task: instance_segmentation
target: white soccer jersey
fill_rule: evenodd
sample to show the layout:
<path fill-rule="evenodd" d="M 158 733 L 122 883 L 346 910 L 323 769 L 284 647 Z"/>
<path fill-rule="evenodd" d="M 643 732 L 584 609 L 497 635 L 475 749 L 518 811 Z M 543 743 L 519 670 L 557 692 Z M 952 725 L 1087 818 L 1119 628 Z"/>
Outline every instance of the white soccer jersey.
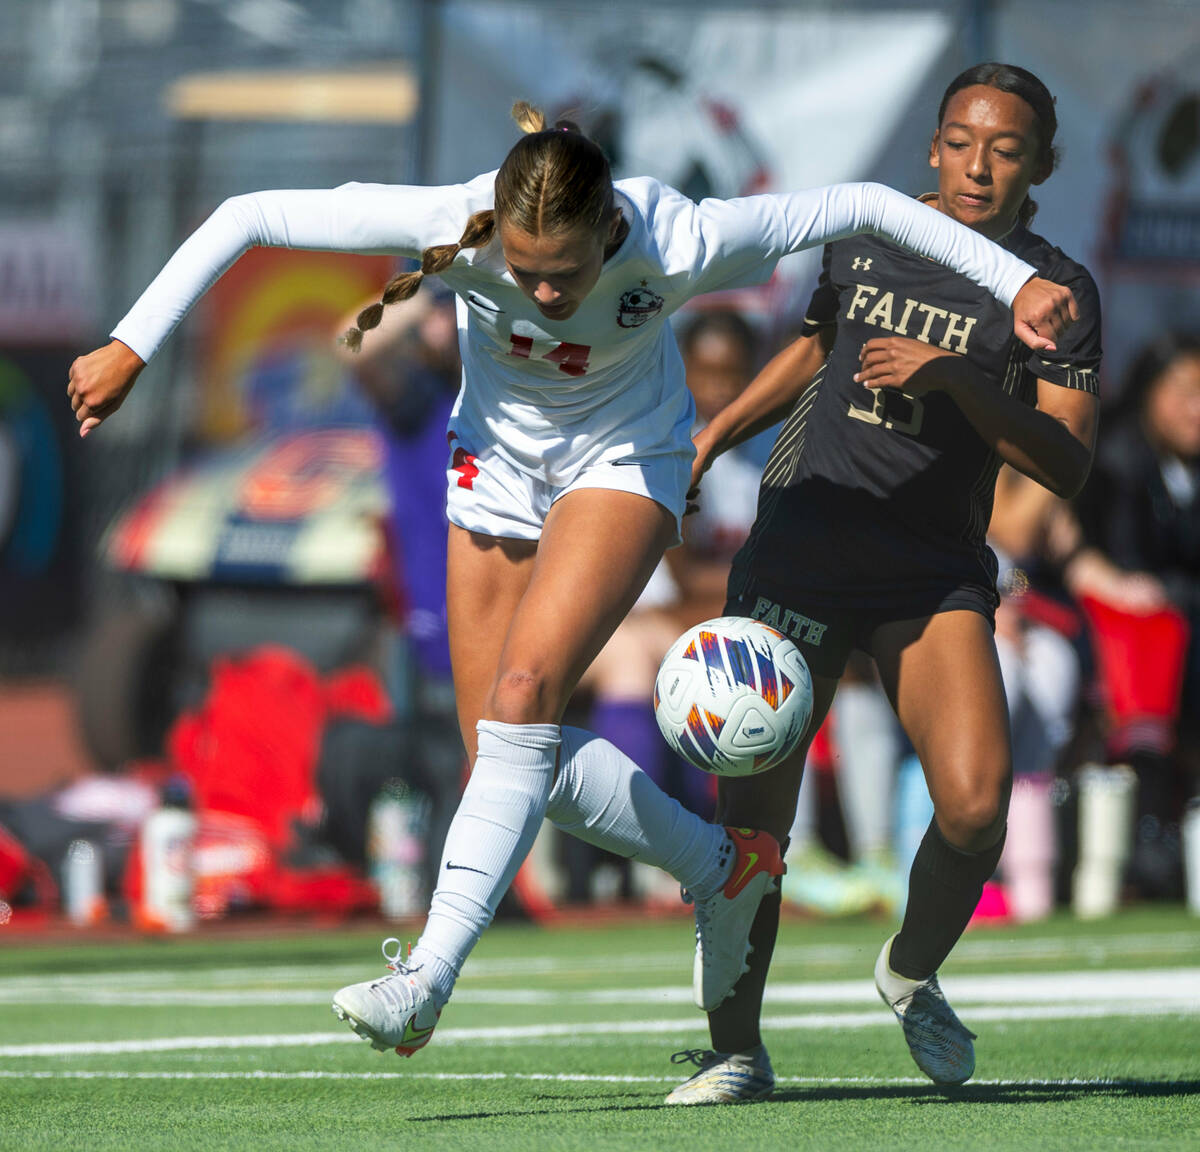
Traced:
<path fill-rule="evenodd" d="M 635 455 L 687 435 L 693 408 L 667 317 L 699 293 L 765 281 L 781 256 L 859 232 L 880 234 L 967 275 L 1008 305 L 1034 269 L 950 218 L 880 184 L 852 184 L 698 204 L 652 178 L 617 181 L 617 202 L 630 227 L 620 249 L 606 261 L 596 286 L 571 317 L 558 322 L 542 316 L 509 275 L 498 238 L 478 250 L 463 250 L 440 278 L 457 293 L 464 384 L 451 422 L 466 443 L 493 448 L 513 465 L 554 485 L 568 484 L 588 464 Z M 185 242 L 112 334 L 148 361 L 195 301 L 245 250 L 255 245 L 417 256 L 428 246 L 456 242 L 471 214 L 493 206 L 494 172 L 457 186 L 433 187 L 348 184 L 332 190 L 260 192 L 229 199 Z"/>

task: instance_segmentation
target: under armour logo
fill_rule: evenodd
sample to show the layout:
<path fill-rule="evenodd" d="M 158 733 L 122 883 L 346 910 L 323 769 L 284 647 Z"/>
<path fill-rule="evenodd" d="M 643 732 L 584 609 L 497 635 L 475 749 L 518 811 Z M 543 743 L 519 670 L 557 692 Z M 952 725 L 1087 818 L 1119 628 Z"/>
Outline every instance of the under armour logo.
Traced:
<path fill-rule="evenodd" d="M 852 262 L 852 268 L 855 270 L 869 270 L 872 263 L 872 258 L 867 258 L 855 257 Z"/>

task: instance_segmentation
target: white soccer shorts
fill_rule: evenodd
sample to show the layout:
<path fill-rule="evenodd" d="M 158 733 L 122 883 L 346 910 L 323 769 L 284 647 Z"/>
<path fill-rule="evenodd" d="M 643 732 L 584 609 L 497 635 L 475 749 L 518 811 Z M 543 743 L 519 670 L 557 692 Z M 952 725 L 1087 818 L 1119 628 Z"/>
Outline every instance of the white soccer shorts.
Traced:
<path fill-rule="evenodd" d="M 450 522 L 465 530 L 498 537 L 531 540 L 539 539 L 550 505 L 571 491 L 592 488 L 629 492 L 654 500 L 675 515 L 677 544 L 693 460 L 691 443 L 658 445 L 651 451 L 584 467 L 570 483 L 559 486 L 520 471 L 489 447 L 477 452 L 456 435 L 451 440 L 447 476 L 447 514 Z"/>

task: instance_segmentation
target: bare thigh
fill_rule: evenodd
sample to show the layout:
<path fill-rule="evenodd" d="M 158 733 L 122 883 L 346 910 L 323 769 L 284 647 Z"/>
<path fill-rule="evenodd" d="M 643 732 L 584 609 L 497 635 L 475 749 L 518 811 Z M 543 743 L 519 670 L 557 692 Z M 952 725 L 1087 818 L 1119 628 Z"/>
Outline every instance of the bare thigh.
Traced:
<path fill-rule="evenodd" d="M 832 678 L 813 676 L 813 713 L 804 737 L 793 753 L 782 763 L 758 775 L 743 777 L 721 777 L 718 782 L 717 821 L 722 824 L 766 830 L 782 842 L 788 835 L 795 817 L 798 796 L 809 748 L 831 705 L 839 681 Z"/>
<path fill-rule="evenodd" d="M 993 636 L 988 621 L 978 613 L 962 610 L 940 613 L 924 619 L 887 623 L 876 630 L 871 642 L 881 682 L 923 766 L 939 828 L 950 843 L 966 851 L 981 851 L 995 844 L 1004 827 L 1011 784 L 1011 751 L 1008 713 Z"/>
<path fill-rule="evenodd" d="M 449 642 L 459 724 L 468 762 L 473 764 L 476 753 L 476 723 L 482 717 L 484 702 L 495 678 L 501 651 L 513 616 L 531 578 L 538 542 L 501 538 L 468 531 L 452 524 L 448 529 L 447 604 Z"/>
<path fill-rule="evenodd" d="M 577 682 L 634 603 L 675 532 L 674 517 L 665 508 L 643 496 L 605 489 L 581 489 L 567 494 L 550 507 L 539 542 L 514 542 L 452 530 L 449 554 L 447 600 L 451 650 L 463 737 L 473 760 L 475 723 L 481 718 L 511 723 L 557 723 Z"/>

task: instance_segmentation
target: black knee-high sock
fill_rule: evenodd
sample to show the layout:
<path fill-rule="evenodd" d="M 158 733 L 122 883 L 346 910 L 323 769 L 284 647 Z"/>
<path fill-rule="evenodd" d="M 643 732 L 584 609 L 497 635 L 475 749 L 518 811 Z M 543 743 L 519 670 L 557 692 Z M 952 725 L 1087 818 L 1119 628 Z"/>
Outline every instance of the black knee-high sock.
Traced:
<path fill-rule="evenodd" d="M 745 1052 L 761 1044 L 760 1023 L 763 994 L 778 931 L 782 894 L 777 890 L 763 897 L 752 925 L 749 939 L 753 950 L 748 957 L 749 971 L 745 972 L 735 986 L 733 994 L 716 1009 L 708 1013 L 710 1033 L 714 1050 L 726 1053 Z"/>
<path fill-rule="evenodd" d="M 984 883 L 991 877 L 999 861 L 1005 838 L 1003 834 L 994 846 L 979 853 L 968 853 L 951 846 L 942 836 L 934 820 L 930 824 L 915 856 L 909 879 L 908 899 L 902 927 L 891 947 L 890 968 L 899 975 L 914 980 L 926 979 L 937 971 L 964 931 L 979 901 Z"/>

